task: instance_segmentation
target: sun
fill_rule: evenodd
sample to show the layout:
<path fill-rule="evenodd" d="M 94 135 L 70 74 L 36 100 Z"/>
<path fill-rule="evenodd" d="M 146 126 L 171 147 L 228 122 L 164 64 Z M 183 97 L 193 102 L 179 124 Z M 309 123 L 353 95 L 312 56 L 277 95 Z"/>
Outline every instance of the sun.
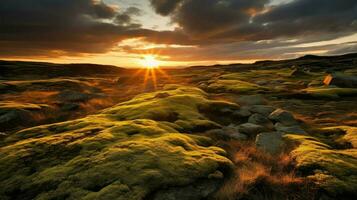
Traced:
<path fill-rule="evenodd" d="M 154 57 L 156 56 L 151 55 L 147 55 L 145 56 L 144 56 L 141 62 L 144 67 L 150 69 L 158 68 L 160 64 L 160 62 Z"/>

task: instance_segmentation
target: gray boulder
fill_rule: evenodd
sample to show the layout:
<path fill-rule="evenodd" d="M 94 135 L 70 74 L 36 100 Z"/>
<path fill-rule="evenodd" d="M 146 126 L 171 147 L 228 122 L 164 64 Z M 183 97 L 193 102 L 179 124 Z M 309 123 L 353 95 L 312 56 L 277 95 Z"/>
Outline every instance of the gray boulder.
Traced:
<path fill-rule="evenodd" d="M 276 123 L 274 126 L 276 130 L 283 133 L 284 134 L 298 134 L 305 135 L 307 134 L 304 129 L 303 129 L 298 125 L 286 126 L 280 123 Z"/>
<path fill-rule="evenodd" d="M 298 123 L 294 117 L 291 113 L 282 109 L 278 109 L 276 110 L 270 114 L 268 118 L 273 121 L 278 122 L 279 122 L 284 125 L 287 126 L 297 125 Z"/>
<path fill-rule="evenodd" d="M 246 106 L 242 106 L 239 110 L 234 111 L 233 115 L 239 118 L 245 118 L 250 116 L 251 115 L 253 114 L 250 111 L 250 107 Z"/>
<path fill-rule="evenodd" d="M 223 129 L 213 129 L 206 132 L 206 133 L 217 136 L 218 137 L 222 137 L 226 139 L 242 140 L 246 140 L 247 138 L 247 136 L 239 132 L 237 127 L 229 126 L 225 127 L 221 128 Z"/>
<path fill-rule="evenodd" d="M 268 116 L 275 110 L 275 108 L 271 106 L 265 105 L 255 105 L 251 107 L 250 110 L 253 113 L 257 113 L 267 117 Z"/>
<path fill-rule="evenodd" d="M 265 116 L 258 113 L 254 113 L 256 114 L 251 115 L 248 120 L 248 123 L 251 123 L 261 125 L 269 129 L 272 129 L 274 126 L 274 124 L 266 117 Z"/>
<path fill-rule="evenodd" d="M 333 73 L 335 74 L 330 74 L 326 76 L 323 82 L 326 85 L 333 85 L 338 87 L 347 88 L 356 88 L 357 86 L 357 76 L 355 76 L 339 73 Z"/>
<path fill-rule="evenodd" d="M 265 126 L 264 128 L 263 126 L 251 123 L 245 123 L 238 126 L 238 128 L 239 133 L 241 133 L 247 135 L 249 137 L 253 137 L 257 135 L 259 133 L 265 130 Z"/>
<path fill-rule="evenodd" d="M 274 155 L 278 154 L 282 152 L 284 148 L 284 141 L 282 137 L 282 133 L 278 132 L 264 132 L 266 133 L 261 133 L 257 135 L 255 143 L 257 148 L 273 155 Z"/>

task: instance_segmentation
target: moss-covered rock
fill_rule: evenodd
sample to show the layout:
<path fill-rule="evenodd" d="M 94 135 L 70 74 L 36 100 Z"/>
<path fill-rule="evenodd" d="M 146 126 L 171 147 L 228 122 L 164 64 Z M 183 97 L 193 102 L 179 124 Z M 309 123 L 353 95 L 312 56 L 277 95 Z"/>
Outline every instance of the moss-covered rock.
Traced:
<path fill-rule="evenodd" d="M 214 174 L 221 174 L 231 167 L 231 161 L 225 157 L 225 151 L 212 145 L 211 139 L 205 137 L 179 133 L 187 126 L 189 130 L 196 126 L 204 126 L 215 123 L 206 118 L 199 111 L 199 105 L 216 103 L 205 98 L 205 93 L 198 89 L 187 87 L 172 87 L 164 91 L 169 95 L 158 99 L 156 93 L 143 94 L 130 101 L 119 104 L 96 115 L 92 115 L 82 119 L 41 126 L 23 130 L 7 137 L 0 144 L 0 199 L 142 199 L 152 195 L 161 196 L 159 191 L 176 191 L 171 188 L 201 185 L 203 181 L 213 182 L 217 187 L 223 176 L 214 176 Z M 170 113 L 177 113 L 176 120 L 170 120 Z M 200 198 L 209 195 L 204 191 L 196 196 Z M 151 120 L 158 116 L 162 117 L 156 121 Z"/>
<path fill-rule="evenodd" d="M 265 90 L 265 88 L 253 83 L 245 82 L 247 81 L 235 80 L 222 80 L 218 79 L 220 80 L 215 80 L 215 81 L 209 84 L 207 90 L 211 92 L 224 92 L 243 93 L 254 92 L 258 91 Z"/>
<path fill-rule="evenodd" d="M 215 101 L 207 99 L 207 94 L 198 88 L 192 87 L 186 87 L 174 85 L 167 85 L 164 89 L 165 96 L 162 91 L 139 95 L 131 100 L 117 105 L 111 108 L 105 110 L 101 113 L 113 119 L 120 120 L 143 119 L 150 119 L 158 121 L 170 122 L 175 128 L 181 131 L 188 132 L 202 131 L 219 127 L 221 126 L 215 122 L 210 120 L 205 114 L 221 115 L 225 114 L 225 109 L 231 109 L 232 113 L 240 108 L 238 105 L 222 101 Z"/>
<path fill-rule="evenodd" d="M 353 148 L 337 149 L 332 146 L 325 143 L 317 137 L 289 134 L 284 136 L 287 139 L 298 145 L 291 153 L 296 160 L 298 170 L 304 175 L 313 181 L 322 189 L 327 192 L 330 196 L 335 198 L 339 197 L 356 196 L 357 192 L 357 149 Z M 350 128 L 351 133 L 344 135 L 345 139 L 354 142 L 356 135 L 356 128 Z"/>

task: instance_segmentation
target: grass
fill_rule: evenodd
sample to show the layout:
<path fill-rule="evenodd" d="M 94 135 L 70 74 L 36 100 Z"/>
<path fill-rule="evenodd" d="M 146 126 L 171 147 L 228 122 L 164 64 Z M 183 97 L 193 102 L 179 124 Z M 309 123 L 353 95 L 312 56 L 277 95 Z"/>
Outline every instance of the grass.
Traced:
<path fill-rule="evenodd" d="M 288 154 L 284 153 L 278 156 L 272 156 L 259 150 L 250 142 L 243 143 L 241 142 L 230 142 L 229 144 L 231 151 L 228 151 L 231 159 L 235 165 L 235 170 L 231 176 L 216 194 L 216 199 L 228 200 L 239 199 L 266 200 L 277 199 L 281 200 L 286 199 L 313 199 L 316 192 L 312 183 L 305 179 L 296 175 L 294 168 L 294 161 Z"/>

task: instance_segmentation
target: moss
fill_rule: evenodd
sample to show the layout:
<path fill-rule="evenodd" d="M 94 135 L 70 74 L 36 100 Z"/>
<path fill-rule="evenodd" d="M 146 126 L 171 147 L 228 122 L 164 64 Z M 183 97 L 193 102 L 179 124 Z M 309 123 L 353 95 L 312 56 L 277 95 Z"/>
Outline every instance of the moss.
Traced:
<path fill-rule="evenodd" d="M 217 92 L 226 92 L 241 93 L 245 93 L 253 91 L 264 90 L 265 88 L 252 83 L 247 82 L 239 80 L 215 80 L 214 82 L 208 85 L 208 91 Z"/>
<path fill-rule="evenodd" d="M 200 108 L 209 108 L 216 114 L 220 112 L 220 110 L 216 110 L 218 103 L 229 107 L 233 107 L 231 103 L 220 101 L 209 100 L 206 93 L 199 89 L 194 87 L 186 87 L 174 85 L 167 85 L 163 91 L 156 92 L 139 95 L 129 101 L 117 105 L 111 108 L 105 110 L 101 113 L 113 119 L 121 120 L 142 119 L 150 119 L 160 121 L 171 122 L 172 126 L 181 131 L 191 132 L 201 131 L 221 126 L 220 125 L 208 119 L 204 113 L 200 112 Z M 162 99 L 161 94 L 165 91 L 165 95 Z M 240 108 L 235 104 L 234 104 L 235 108 Z"/>
<path fill-rule="evenodd" d="M 334 149 L 317 138 L 315 137 L 296 135 L 289 134 L 285 136 L 288 140 L 297 144 L 297 146 L 291 153 L 296 160 L 298 169 L 302 174 L 306 176 L 317 184 L 331 196 L 350 195 L 356 194 L 357 190 L 357 149 Z"/>
<path fill-rule="evenodd" d="M 302 90 L 304 92 L 314 97 L 334 98 L 336 98 L 348 96 L 357 96 L 357 89 L 351 88 L 343 88 L 331 87 L 327 87 L 323 86 L 325 87 L 312 87 Z"/>
<path fill-rule="evenodd" d="M 17 132 L 9 136 L 1 143 L 0 152 L 0 197 L 4 199 L 143 199 L 148 195 L 160 189 L 170 187 L 178 187 L 193 184 L 199 180 L 209 179 L 210 175 L 218 170 L 223 171 L 232 165 L 222 149 L 212 146 L 212 141 L 206 137 L 180 133 L 182 127 L 173 122 L 150 120 L 158 113 L 164 115 L 168 112 L 176 112 L 180 121 L 186 123 L 189 128 L 207 123 L 213 123 L 198 112 L 198 105 L 212 103 L 200 89 L 186 87 L 177 87 L 166 91 L 170 96 L 163 98 L 155 98 L 156 93 L 151 93 L 138 96 L 130 101 L 119 104 L 96 115 L 92 115 L 82 119 L 36 127 Z"/>

